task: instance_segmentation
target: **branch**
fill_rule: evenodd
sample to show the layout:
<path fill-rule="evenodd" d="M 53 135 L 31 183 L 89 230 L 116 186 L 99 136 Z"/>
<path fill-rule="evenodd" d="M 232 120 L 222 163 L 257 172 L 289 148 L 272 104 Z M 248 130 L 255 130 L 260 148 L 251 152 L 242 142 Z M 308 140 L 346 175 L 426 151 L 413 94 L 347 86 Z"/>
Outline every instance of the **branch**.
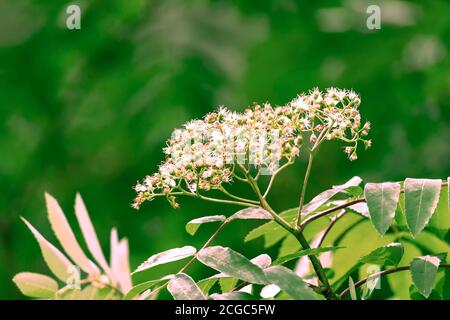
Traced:
<path fill-rule="evenodd" d="M 269 193 L 276 176 L 276 175 L 288 166 L 292 164 L 294 162 L 289 160 L 288 162 L 287 162 L 279 168 L 273 173 L 271 177 L 268 185 L 263 195 L 263 198 L 266 198 Z"/>
<path fill-rule="evenodd" d="M 360 280 L 354 284 L 355 288 L 362 286 L 362 285 L 368 281 L 378 277 L 385 276 L 394 273 L 403 271 L 410 270 L 410 266 L 400 266 L 402 267 L 397 267 L 379 272 L 372 275 L 364 279 Z M 345 289 L 344 289 L 339 296 L 339 299 L 343 299 L 346 293 L 350 291 L 350 287 Z M 439 268 L 450 268 L 450 264 L 441 264 L 440 266 L 439 264 Z"/>
<path fill-rule="evenodd" d="M 303 221 L 300 226 L 300 229 L 303 229 L 306 225 L 315 220 L 321 218 L 321 217 L 334 212 L 341 209 L 345 209 L 355 204 L 359 203 L 366 202 L 365 197 L 361 197 L 354 200 L 345 203 L 340 205 L 317 213 L 311 216 Z M 448 182 L 447 181 L 443 181 L 441 185 L 442 187 L 447 186 L 448 186 Z M 402 189 L 401 188 L 400 193 L 404 193 L 405 191 L 406 190 Z"/>
<path fill-rule="evenodd" d="M 321 247 L 322 244 L 326 237 L 333 227 L 338 220 L 339 219 L 347 212 L 346 210 L 342 210 L 339 214 L 333 217 L 330 222 L 326 229 L 324 230 L 318 242 L 316 247 L 318 248 Z"/>
<path fill-rule="evenodd" d="M 321 217 L 329 214 L 341 209 L 345 209 L 355 204 L 363 202 L 366 202 L 364 198 L 360 198 L 355 200 L 354 200 L 332 208 L 319 212 L 314 215 L 311 216 L 303 221 L 300 226 L 300 229 L 303 229 L 306 225 L 315 220 L 321 218 Z"/>

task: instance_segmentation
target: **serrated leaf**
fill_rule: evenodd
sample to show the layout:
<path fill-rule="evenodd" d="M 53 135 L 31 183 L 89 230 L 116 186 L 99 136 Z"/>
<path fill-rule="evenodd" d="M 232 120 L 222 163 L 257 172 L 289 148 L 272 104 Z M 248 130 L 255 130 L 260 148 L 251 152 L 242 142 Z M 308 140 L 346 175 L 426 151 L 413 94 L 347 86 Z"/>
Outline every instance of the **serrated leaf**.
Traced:
<path fill-rule="evenodd" d="M 69 272 L 73 267 L 72 263 L 68 259 L 65 255 L 52 244 L 45 239 L 24 217 L 21 218 L 33 234 L 37 241 L 39 245 L 44 259 L 47 265 L 54 275 L 58 278 L 64 282 L 67 280 L 70 275 Z"/>
<path fill-rule="evenodd" d="M 171 294 L 175 300 L 206 300 L 206 298 L 201 291 L 192 278 L 185 274 L 181 273 L 176 275 L 169 281 L 168 286 L 168 290 Z"/>
<path fill-rule="evenodd" d="M 167 281 L 168 281 L 173 278 L 173 275 L 169 275 L 160 279 L 152 280 L 141 283 L 133 287 L 127 292 L 123 298 L 123 300 L 129 300 L 133 299 L 140 294 L 145 291 L 152 288 L 162 284 Z"/>
<path fill-rule="evenodd" d="M 251 283 L 264 284 L 266 283 L 266 281 L 263 270 L 241 254 L 229 248 L 218 246 L 212 246 L 204 249 L 199 252 L 197 258 L 199 261 L 206 265 L 231 277 L 234 277 Z"/>
<path fill-rule="evenodd" d="M 415 301 L 432 300 L 442 300 L 442 298 L 436 290 L 432 290 L 429 296 L 426 298 L 418 291 L 416 287 L 412 285 L 412 286 L 409 287 L 409 293 L 410 299 Z"/>
<path fill-rule="evenodd" d="M 102 250 L 95 230 L 85 205 L 80 194 L 77 193 L 75 203 L 75 214 L 77 218 L 81 230 L 88 249 L 96 261 L 109 277 L 113 284 L 116 282 L 114 275 L 106 260 Z"/>
<path fill-rule="evenodd" d="M 70 258 L 84 271 L 89 274 L 97 276 L 100 275 L 100 271 L 96 265 L 87 257 L 81 248 L 59 204 L 56 199 L 46 192 L 45 197 L 49 221 L 54 232 L 61 245 Z"/>
<path fill-rule="evenodd" d="M 273 219 L 272 215 L 267 211 L 261 208 L 247 208 L 239 211 L 232 215 L 229 219 L 231 221 L 237 219 L 254 219 L 269 220 Z"/>
<path fill-rule="evenodd" d="M 193 256 L 196 252 L 195 248 L 191 246 L 183 246 L 185 247 L 171 249 L 160 253 L 155 254 L 150 257 L 135 270 L 133 274 L 153 267 L 159 265 L 180 260 Z"/>
<path fill-rule="evenodd" d="M 414 237 L 427 225 L 436 208 L 439 198 L 441 186 L 441 179 L 411 179 L 409 178 L 405 180 L 405 199 L 406 219 L 408 227 Z"/>
<path fill-rule="evenodd" d="M 207 216 L 194 219 L 190 221 L 186 224 L 185 228 L 188 234 L 193 235 L 194 235 L 202 224 L 207 223 L 218 222 L 222 222 L 226 220 L 226 217 L 223 215 L 216 215 L 212 216 Z"/>
<path fill-rule="evenodd" d="M 370 218 L 369 210 L 367 204 L 363 202 L 359 202 L 361 203 L 357 203 L 346 208 L 350 211 L 361 215 L 367 218 Z"/>
<path fill-rule="evenodd" d="M 264 270 L 267 280 L 272 284 L 274 284 L 279 287 L 294 299 L 299 300 L 315 300 L 317 299 L 316 295 L 312 289 L 308 287 L 307 283 L 303 280 L 291 270 L 282 266 L 274 266 L 268 268 Z"/>
<path fill-rule="evenodd" d="M 424 297 L 428 298 L 434 286 L 435 281 L 438 268 L 440 263 L 439 257 L 427 255 L 414 259 L 411 263 L 410 269 L 414 285 Z"/>
<path fill-rule="evenodd" d="M 212 294 L 210 297 L 214 300 L 256 300 L 251 294 L 243 292 L 226 292 L 228 293 L 216 294 Z"/>
<path fill-rule="evenodd" d="M 273 264 L 276 265 L 280 265 L 303 256 L 316 255 L 320 253 L 332 251 L 334 251 L 343 247 L 323 247 L 319 248 L 314 248 L 302 250 L 295 253 L 284 256 L 279 258 L 275 260 Z"/>
<path fill-rule="evenodd" d="M 332 187 L 332 188 L 321 193 L 315 197 L 308 203 L 303 207 L 302 212 L 302 216 L 305 216 L 319 208 L 322 205 L 336 195 L 341 192 L 348 188 L 358 186 L 362 181 L 360 177 L 355 176 L 344 184 Z"/>
<path fill-rule="evenodd" d="M 18 274 L 14 276 L 13 281 L 24 295 L 35 298 L 51 298 L 55 293 L 58 289 L 58 285 L 56 281 L 48 276 L 36 273 L 27 272 L 23 272 Z"/>
<path fill-rule="evenodd" d="M 367 255 L 363 256 L 359 261 L 362 263 L 370 264 L 374 264 L 382 266 L 397 266 L 402 258 L 404 251 L 403 245 L 400 243 L 391 243 L 387 245 L 376 249 Z"/>
<path fill-rule="evenodd" d="M 349 281 L 348 279 L 349 285 L 349 290 L 350 296 L 352 300 L 357 300 L 357 297 L 355 285 L 353 280 L 352 277 L 349 277 Z"/>
<path fill-rule="evenodd" d="M 400 184 L 398 183 L 384 182 L 386 183 L 369 183 L 365 185 L 364 193 L 367 203 L 371 220 L 377 231 L 383 236 L 390 226 L 395 216 L 395 213 L 399 199 L 400 191 Z"/>

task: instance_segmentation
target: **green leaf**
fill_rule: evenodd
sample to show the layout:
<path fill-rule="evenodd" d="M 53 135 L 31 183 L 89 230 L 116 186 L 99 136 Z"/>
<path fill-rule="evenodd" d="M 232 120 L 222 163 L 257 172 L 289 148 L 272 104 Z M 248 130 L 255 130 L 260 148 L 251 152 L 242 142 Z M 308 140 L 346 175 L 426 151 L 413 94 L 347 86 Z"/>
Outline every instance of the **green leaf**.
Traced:
<path fill-rule="evenodd" d="M 349 277 L 349 290 L 350 296 L 352 300 L 358 300 L 357 297 L 355 285 L 353 280 L 352 277 Z"/>
<path fill-rule="evenodd" d="M 445 274 L 443 282 L 442 293 L 442 298 L 445 300 L 450 300 L 450 269 L 447 268 L 445 271 Z"/>
<path fill-rule="evenodd" d="M 212 294 L 210 297 L 214 300 L 256 300 L 253 296 L 247 293 L 243 292 L 227 292 L 229 293 L 217 294 Z"/>
<path fill-rule="evenodd" d="M 48 276 L 36 273 L 27 272 L 23 272 L 18 274 L 14 276 L 13 281 L 17 286 L 22 293 L 27 296 L 37 298 L 49 298 L 53 296 L 58 289 L 58 285 L 56 281 Z"/>
<path fill-rule="evenodd" d="M 191 246 L 183 246 L 185 247 L 171 249 L 157 254 L 153 255 L 149 258 L 136 269 L 132 274 L 151 268 L 158 265 L 176 261 L 181 260 L 194 255 L 196 253 L 196 249 Z"/>
<path fill-rule="evenodd" d="M 244 240 L 246 242 L 256 239 L 260 237 L 264 237 L 265 243 L 265 248 L 271 247 L 277 243 L 289 234 L 289 232 L 277 223 L 274 221 L 270 221 L 254 229 L 248 233 Z M 297 214 L 297 208 L 294 208 L 287 210 L 280 213 L 280 216 L 289 222 L 294 220 Z"/>
<path fill-rule="evenodd" d="M 281 266 L 274 266 L 268 268 L 264 271 L 266 276 L 270 283 L 278 286 L 290 296 L 294 299 L 299 300 L 317 300 L 315 292 L 296 274 L 291 270 L 285 267 Z"/>
<path fill-rule="evenodd" d="M 163 283 L 164 282 L 169 280 L 174 277 L 172 276 L 174 275 L 169 275 L 160 279 L 152 280 L 141 283 L 135 286 L 127 292 L 125 296 L 124 295 L 123 300 L 129 300 L 133 299 L 140 294 L 145 291 Z"/>
<path fill-rule="evenodd" d="M 22 219 L 27 226 L 33 234 L 37 241 L 40 247 L 42 254 L 47 265 L 54 275 L 58 278 L 64 282 L 71 276 L 70 270 L 73 270 L 73 266 L 69 259 L 59 250 L 52 244 L 45 239 L 26 219 L 22 217 Z"/>
<path fill-rule="evenodd" d="M 181 273 L 176 275 L 169 281 L 167 289 L 171 294 L 175 300 L 206 300 L 206 298 L 201 291 L 192 278 L 185 274 Z"/>
<path fill-rule="evenodd" d="M 398 265 L 403 255 L 404 251 L 403 245 L 400 243 L 391 243 L 387 245 L 376 249 L 367 255 L 362 257 L 360 260 L 361 263 L 374 264 L 382 266 L 394 266 Z"/>
<path fill-rule="evenodd" d="M 410 299 L 413 300 L 420 300 L 418 301 L 425 300 L 442 300 L 442 298 L 436 290 L 432 290 L 429 296 L 426 298 L 418 291 L 416 287 L 412 286 L 409 287 L 409 291 Z"/>
<path fill-rule="evenodd" d="M 191 235 L 194 235 L 201 225 L 205 223 L 218 222 L 222 222 L 226 220 L 226 217 L 223 215 L 216 215 L 212 216 L 207 216 L 199 218 L 194 219 L 188 222 L 185 227 L 187 232 Z"/>
<path fill-rule="evenodd" d="M 266 283 L 266 281 L 263 270 L 239 253 L 232 250 L 232 249 L 219 246 L 212 246 L 204 249 L 199 252 L 197 259 L 204 264 L 229 276 L 237 278 L 251 283 L 264 284 Z"/>
<path fill-rule="evenodd" d="M 319 248 L 313 248 L 299 251 L 295 253 L 284 256 L 277 259 L 272 263 L 275 265 L 280 265 L 290 261 L 297 258 L 308 255 L 316 255 L 323 252 L 334 251 L 343 247 L 323 247 Z"/>
<path fill-rule="evenodd" d="M 431 256 L 427 255 L 414 259 L 411 263 L 410 269 L 414 285 L 424 297 L 428 298 L 434 286 L 435 281 L 438 268 L 440 263 L 440 259 L 435 256 Z"/>
<path fill-rule="evenodd" d="M 400 190 L 400 183 L 395 183 L 388 182 L 384 183 L 370 183 L 366 184 L 364 192 L 365 198 L 366 199 L 372 223 L 380 234 L 383 236 L 390 226 L 395 216 L 396 207 L 399 200 Z"/>
<path fill-rule="evenodd" d="M 305 216 L 314 211 L 337 194 L 351 187 L 358 186 L 362 181 L 360 177 L 354 177 L 348 181 L 344 184 L 336 186 L 319 194 L 303 207 L 302 212 L 302 216 Z"/>
<path fill-rule="evenodd" d="M 442 187 L 437 207 L 429 223 L 429 227 L 440 237 L 438 238 L 444 239 L 447 233 L 450 228 L 450 210 L 448 206 L 448 186 Z"/>
<path fill-rule="evenodd" d="M 219 283 L 221 290 L 222 293 L 224 293 L 232 291 L 236 286 L 238 282 L 238 280 L 237 278 L 229 277 L 219 278 Z"/>
<path fill-rule="evenodd" d="M 405 199 L 406 219 L 409 229 L 414 237 L 426 226 L 434 212 L 438 203 L 441 186 L 441 179 L 408 179 L 405 180 Z"/>
<path fill-rule="evenodd" d="M 219 279 L 220 278 L 208 277 L 210 278 L 203 279 L 197 282 L 197 285 L 205 295 L 208 295 L 212 287 L 216 284 Z"/>

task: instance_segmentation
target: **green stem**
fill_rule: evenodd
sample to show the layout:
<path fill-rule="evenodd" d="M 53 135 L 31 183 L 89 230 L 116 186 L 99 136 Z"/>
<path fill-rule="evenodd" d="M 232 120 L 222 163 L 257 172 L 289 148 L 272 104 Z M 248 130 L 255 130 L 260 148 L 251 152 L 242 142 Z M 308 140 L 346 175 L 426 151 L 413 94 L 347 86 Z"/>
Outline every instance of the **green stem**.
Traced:
<path fill-rule="evenodd" d="M 296 230 L 272 209 L 265 199 L 262 195 L 256 182 L 252 178 L 247 175 L 247 177 L 260 201 L 262 207 L 266 210 L 273 216 L 275 221 L 288 231 L 297 239 L 304 250 L 310 249 L 310 245 L 303 235 L 302 230 Z M 310 255 L 308 256 L 321 284 L 320 289 L 322 293 L 327 299 L 334 300 L 338 299 L 337 295 L 333 292 L 329 283 L 326 275 L 319 259 L 314 255 Z"/>
<path fill-rule="evenodd" d="M 307 167 L 303 183 L 300 199 L 298 209 L 296 224 L 297 228 L 299 228 L 301 223 L 301 215 L 303 207 L 304 201 L 305 196 L 309 178 L 313 160 L 313 152 L 311 151 L 309 155 L 309 158 Z"/>

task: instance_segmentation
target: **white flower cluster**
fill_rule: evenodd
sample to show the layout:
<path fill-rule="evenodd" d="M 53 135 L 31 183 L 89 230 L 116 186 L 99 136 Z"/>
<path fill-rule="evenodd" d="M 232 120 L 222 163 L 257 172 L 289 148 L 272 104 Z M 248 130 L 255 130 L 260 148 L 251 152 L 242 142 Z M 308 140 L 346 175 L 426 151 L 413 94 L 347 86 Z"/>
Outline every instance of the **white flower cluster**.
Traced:
<path fill-rule="evenodd" d="M 188 192 L 193 194 L 214 189 L 221 189 L 224 183 L 230 183 L 236 174 L 235 169 L 239 166 L 248 172 L 253 165 L 257 169 L 259 174 L 274 174 L 281 161 L 293 162 L 299 154 L 304 136 L 308 135 L 312 146 L 319 144 L 324 140 L 339 139 L 351 144 L 344 149 L 351 160 L 355 160 L 358 141 L 363 141 L 368 148 L 370 141 L 361 139 L 368 133 L 370 126 L 367 122 L 362 128 L 358 109 L 360 97 L 352 91 L 330 88 L 324 94 L 316 89 L 307 94 L 302 94 L 284 106 L 272 107 L 268 102 L 261 106 L 257 104 L 241 113 L 232 112 L 222 107 L 216 112 L 207 114 L 202 120 L 194 120 L 185 124 L 183 128 L 175 130 L 164 151 L 167 156 L 165 160 L 160 166 L 158 172 L 146 178 L 135 186 L 137 196 L 132 207 L 137 208 L 146 200 L 150 200 L 158 196 L 165 196 L 174 207 L 179 207 L 174 196 Z"/>

